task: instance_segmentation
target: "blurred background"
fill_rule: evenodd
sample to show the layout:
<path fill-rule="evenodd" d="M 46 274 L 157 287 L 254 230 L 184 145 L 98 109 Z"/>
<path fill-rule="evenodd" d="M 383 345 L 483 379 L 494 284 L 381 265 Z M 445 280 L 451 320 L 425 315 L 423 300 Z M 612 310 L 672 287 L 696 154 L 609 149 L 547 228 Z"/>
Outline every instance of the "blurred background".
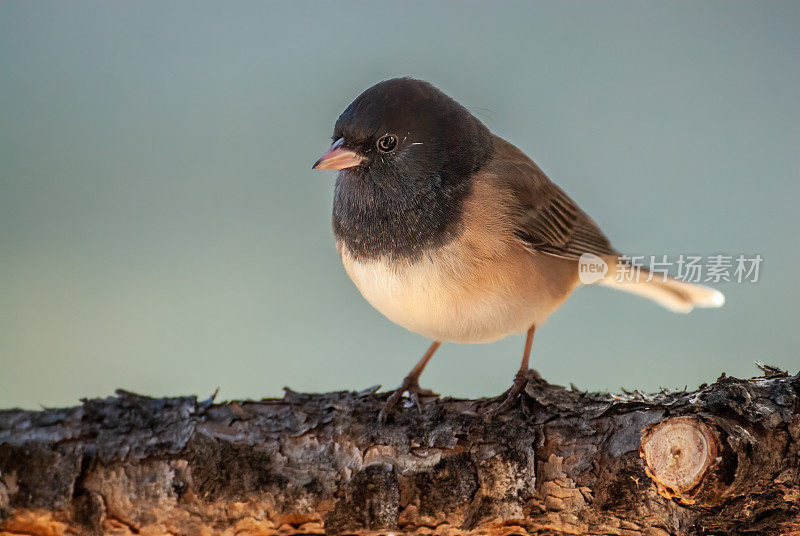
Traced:
<path fill-rule="evenodd" d="M 599 223 L 619 250 L 638 254 L 763 255 L 759 282 L 718 284 L 727 297 L 726 307 L 677 316 L 643 299 L 601 288 L 581 288 L 536 334 L 532 364 L 549 381 L 589 389 L 693 387 L 726 373 L 742 377 L 756 375 L 755 360 L 797 371 L 800 366 L 798 247 L 800 187 L 800 3 L 719 1 L 453 2 L 30 2 L 5 0 L 0 11 L 0 407 L 72 405 L 81 397 L 107 396 L 119 387 L 152 395 L 209 394 L 219 387 L 222 399 L 280 396 L 284 384 L 303 392 L 397 386 L 430 342 L 391 323 L 364 302 L 340 265 L 329 226 L 334 172 L 313 172 L 310 165 L 328 148 L 335 118 L 359 92 L 382 79 L 406 75 L 429 80 L 469 108 L 495 132 L 521 147 Z M 422 385 L 453 396 L 495 395 L 507 388 L 518 366 L 524 340 L 517 336 L 489 345 L 444 345 L 423 375 Z"/>

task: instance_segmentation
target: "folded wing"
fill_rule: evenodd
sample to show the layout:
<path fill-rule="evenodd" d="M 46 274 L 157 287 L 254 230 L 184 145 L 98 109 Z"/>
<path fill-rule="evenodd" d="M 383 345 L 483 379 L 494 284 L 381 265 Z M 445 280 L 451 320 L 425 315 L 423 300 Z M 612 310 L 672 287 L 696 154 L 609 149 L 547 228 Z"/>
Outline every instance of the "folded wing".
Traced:
<path fill-rule="evenodd" d="M 513 145 L 495 135 L 495 156 L 487 170 L 497 176 L 510 188 L 517 203 L 512 215 L 518 236 L 529 249 L 564 258 L 578 260 L 583 253 L 589 253 L 602 257 L 618 254 L 598 226 L 564 191 L 551 181 L 533 161 Z"/>

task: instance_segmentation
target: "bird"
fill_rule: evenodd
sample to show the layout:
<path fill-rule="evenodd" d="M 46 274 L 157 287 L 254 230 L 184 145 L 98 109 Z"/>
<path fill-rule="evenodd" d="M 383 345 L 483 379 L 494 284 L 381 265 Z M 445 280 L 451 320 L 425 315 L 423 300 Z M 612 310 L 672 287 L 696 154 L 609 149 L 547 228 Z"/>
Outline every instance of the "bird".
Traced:
<path fill-rule="evenodd" d="M 581 267 L 595 262 L 597 283 L 646 297 L 675 312 L 689 312 L 695 307 L 719 307 L 725 298 L 718 290 L 665 277 L 618 278 L 612 275 L 629 264 L 590 217 L 520 149 L 494 134 L 464 106 L 426 81 L 405 77 L 380 81 L 357 96 L 335 121 L 331 147 L 311 167 L 316 170 L 339 169 L 334 188 L 332 218 L 333 235 L 345 270 L 367 302 L 394 323 L 432 340 L 429 348 L 387 400 L 380 415 L 384 423 L 405 393 L 420 408 L 420 398 L 434 393 L 420 387 L 419 377 L 441 343 L 451 342 L 464 344 L 492 342 L 513 334 L 526 334 L 522 360 L 512 383 L 493 412 L 501 412 L 513 405 L 525 388 L 534 333 L 583 281 Z"/>

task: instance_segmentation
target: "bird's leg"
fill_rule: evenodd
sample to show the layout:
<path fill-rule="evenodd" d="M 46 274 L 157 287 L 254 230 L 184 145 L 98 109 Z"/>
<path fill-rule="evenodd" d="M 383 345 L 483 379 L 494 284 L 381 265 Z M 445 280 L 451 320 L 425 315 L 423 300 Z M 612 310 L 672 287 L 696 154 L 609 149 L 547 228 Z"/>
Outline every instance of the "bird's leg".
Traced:
<path fill-rule="evenodd" d="M 524 352 L 520 368 L 516 374 L 511 388 L 505 392 L 505 398 L 499 407 L 489 413 L 494 414 L 501 413 L 510 407 L 518 398 L 523 391 L 527 384 L 527 373 L 529 369 L 529 361 L 535 329 L 533 325 L 527 332 Z"/>
<path fill-rule="evenodd" d="M 421 389 L 419 385 L 419 378 L 425 367 L 441 343 L 438 341 L 434 341 L 420 360 L 405 378 L 402 383 L 390 396 L 380 414 L 380 418 L 384 423 L 391 412 L 407 390 L 409 397 L 417 406 L 421 412 L 420 396 L 436 396 L 432 391 Z"/>

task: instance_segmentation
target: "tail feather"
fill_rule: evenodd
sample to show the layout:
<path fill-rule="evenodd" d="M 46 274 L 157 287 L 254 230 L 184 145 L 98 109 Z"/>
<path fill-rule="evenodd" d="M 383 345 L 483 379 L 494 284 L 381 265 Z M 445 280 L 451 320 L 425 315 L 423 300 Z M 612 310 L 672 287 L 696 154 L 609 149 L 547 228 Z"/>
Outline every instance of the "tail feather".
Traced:
<path fill-rule="evenodd" d="M 642 269 L 637 280 L 631 281 L 617 281 L 611 274 L 601 281 L 602 285 L 636 294 L 652 300 L 673 312 L 688 313 L 695 307 L 721 307 L 725 301 L 724 295 L 720 292 L 707 286 L 687 283 L 671 278 L 664 279 L 662 275 L 653 275 L 652 279 L 647 281 L 651 274 L 646 270 Z"/>

